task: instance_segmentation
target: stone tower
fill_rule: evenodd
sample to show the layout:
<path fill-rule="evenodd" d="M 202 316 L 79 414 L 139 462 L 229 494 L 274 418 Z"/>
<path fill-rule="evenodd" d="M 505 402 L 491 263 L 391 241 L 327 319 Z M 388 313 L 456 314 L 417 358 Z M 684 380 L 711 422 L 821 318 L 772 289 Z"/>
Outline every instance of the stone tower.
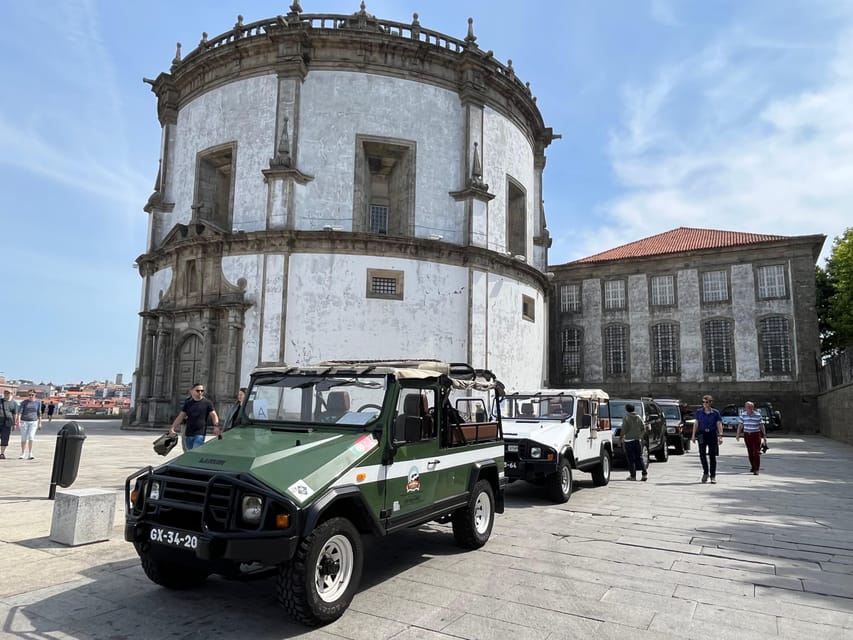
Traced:
<path fill-rule="evenodd" d="M 195 49 L 182 58 L 180 43 L 169 72 L 147 81 L 155 92 L 162 131 L 161 158 L 154 191 L 145 207 L 150 222 L 146 252 L 137 259 L 144 284 L 132 425 L 155 425 L 171 421 L 192 383 L 201 381 L 221 411 L 257 365 L 297 364 L 333 359 L 436 358 L 490 368 L 510 387 L 537 388 L 546 377 L 548 233 L 541 199 L 545 149 L 557 136 L 545 126 L 529 87 L 505 64 L 477 45 L 471 18 L 463 40 L 422 28 L 415 13 L 411 23 L 386 22 L 361 9 L 352 15 L 305 14 L 295 1 L 287 15 L 245 24 L 240 16 L 232 29 L 212 39 L 205 34 Z"/>

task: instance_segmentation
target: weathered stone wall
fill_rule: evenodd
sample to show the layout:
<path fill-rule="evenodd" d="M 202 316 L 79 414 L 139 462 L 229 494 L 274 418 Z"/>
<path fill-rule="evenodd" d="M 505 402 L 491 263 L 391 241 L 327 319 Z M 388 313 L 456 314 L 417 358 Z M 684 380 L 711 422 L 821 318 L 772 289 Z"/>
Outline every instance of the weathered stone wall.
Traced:
<path fill-rule="evenodd" d="M 839 387 L 836 387 L 817 396 L 818 421 L 817 430 L 823 435 L 848 444 L 853 445 L 853 399 L 853 382 Z"/>

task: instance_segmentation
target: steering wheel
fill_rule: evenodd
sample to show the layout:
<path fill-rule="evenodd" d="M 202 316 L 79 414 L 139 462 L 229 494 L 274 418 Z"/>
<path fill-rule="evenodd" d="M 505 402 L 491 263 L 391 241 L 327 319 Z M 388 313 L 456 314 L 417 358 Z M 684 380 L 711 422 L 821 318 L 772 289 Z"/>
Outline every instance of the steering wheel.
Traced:
<path fill-rule="evenodd" d="M 376 404 L 372 404 L 368 403 L 368 404 L 363 405 L 356 410 L 359 412 L 361 412 L 367 409 L 375 409 L 377 412 L 381 412 L 381 406 L 380 406 Z"/>

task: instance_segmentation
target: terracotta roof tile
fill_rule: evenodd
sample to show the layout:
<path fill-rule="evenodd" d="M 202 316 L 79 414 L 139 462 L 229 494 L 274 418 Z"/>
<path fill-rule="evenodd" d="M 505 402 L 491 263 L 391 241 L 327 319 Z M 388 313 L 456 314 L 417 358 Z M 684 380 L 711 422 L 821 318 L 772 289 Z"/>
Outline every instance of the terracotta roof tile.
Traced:
<path fill-rule="evenodd" d="M 772 241 L 785 240 L 787 236 L 680 227 L 675 229 L 626 244 L 594 255 L 579 259 L 567 264 L 580 264 L 634 258 L 655 256 L 697 250 L 740 246 Z"/>

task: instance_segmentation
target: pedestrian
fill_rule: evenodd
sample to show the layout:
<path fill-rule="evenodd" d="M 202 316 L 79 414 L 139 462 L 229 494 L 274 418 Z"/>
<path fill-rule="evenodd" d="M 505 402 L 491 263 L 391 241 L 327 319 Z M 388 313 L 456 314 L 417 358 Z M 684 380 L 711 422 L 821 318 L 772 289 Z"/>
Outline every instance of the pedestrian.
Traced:
<path fill-rule="evenodd" d="M 9 442 L 11 431 L 18 426 L 19 414 L 19 408 L 18 404 L 11 396 L 11 390 L 5 389 L 0 400 L 0 459 L 6 459 L 5 452 Z"/>
<path fill-rule="evenodd" d="M 244 402 L 246 397 L 247 389 L 246 387 L 242 387 L 238 390 L 237 397 L 237 401 L 230 410 L 224 426 L 224 430 L 230 430 L 234 425 L 238 416 L 240 409 Z"/>
<path fill-rule="evenodd" d="M 47 408 L 45 404 L 40 401 L 40 414 L 43 419 L 44 416 Z"/>
<path fill-rule="evenodd" d="M 42 426 L 42 419 L 41 415 L 42 405 L 40 401 L 36 399 L 36 391 L 30 390 L 27 398 L 20 403 L 19 422 L 21 434 L 21 454 L 18 459 L 34 459 L 32 452 L 35 435 Z"/>
<path fill-rule="evenodd" d="M 710 479 L 712 484 L 716 484 L 716 459 L 719 454 L 719 447 L 723 441 L 723 428 L 721 414 L 711 406 L 713 399 L 710 395 L 704 395 L 702 402 L 703 406 L 694 413 L 695 417 L 691 441 L 696 442 L 698 437 L 700 459 L 703 470 L 702 483 L 706 483 Z"/>
<path fill-rule="evenodd" d="M 47 410 L 48 422 L 52 422 L 52 418 L 55 412 L 56 408 L 56 407 L 53 402 L 50 402 L 47 407 Z"/>
<path fill-rule="evenodd" d="M 642 443 L 644 439 L 646 430 L 643 420 L 634 413 L 635 409 L 634 404 L 628 403 L 625 407 L 626 413 L 622 420 L 621 432 L 623 445 L 630 475 L 627 479 L 635 482 L 637 469 L 641 470 L 641 481 L 647 481 L 647 468 L 642 455 Z"/>
<path fill-rule="evenodd" d="M 742 433 L 743 435 L 751 467 L 751 473 L 758 476 L 760 465 L 760 451 L 762 443 L 766 444 L 766 430 L 760 413 L 755 411 L 754 403 L 748 400 L 745 404 L 745 411 L 740 414 L 740 421 L 738 425 L 736 438 L 739 442 Z"/>
<path fill-rule="evenodd" d="M 173 422 L 170 429 L 174 436 L 179 426 L 186 420 L 186 425 L 184 433 L 184 441 L 187 451 L 204 444 L 207 426 L 207 417 L 210 416 L 213 422 L 214 434 L 218 437 L 221 432 L 219 426 L 219 419 L 213 404 L 209 399 L 204 397 L 204 385 L 195 382 L 191 390 L 191 397 L 185 401 L 180 412 Z"/>

